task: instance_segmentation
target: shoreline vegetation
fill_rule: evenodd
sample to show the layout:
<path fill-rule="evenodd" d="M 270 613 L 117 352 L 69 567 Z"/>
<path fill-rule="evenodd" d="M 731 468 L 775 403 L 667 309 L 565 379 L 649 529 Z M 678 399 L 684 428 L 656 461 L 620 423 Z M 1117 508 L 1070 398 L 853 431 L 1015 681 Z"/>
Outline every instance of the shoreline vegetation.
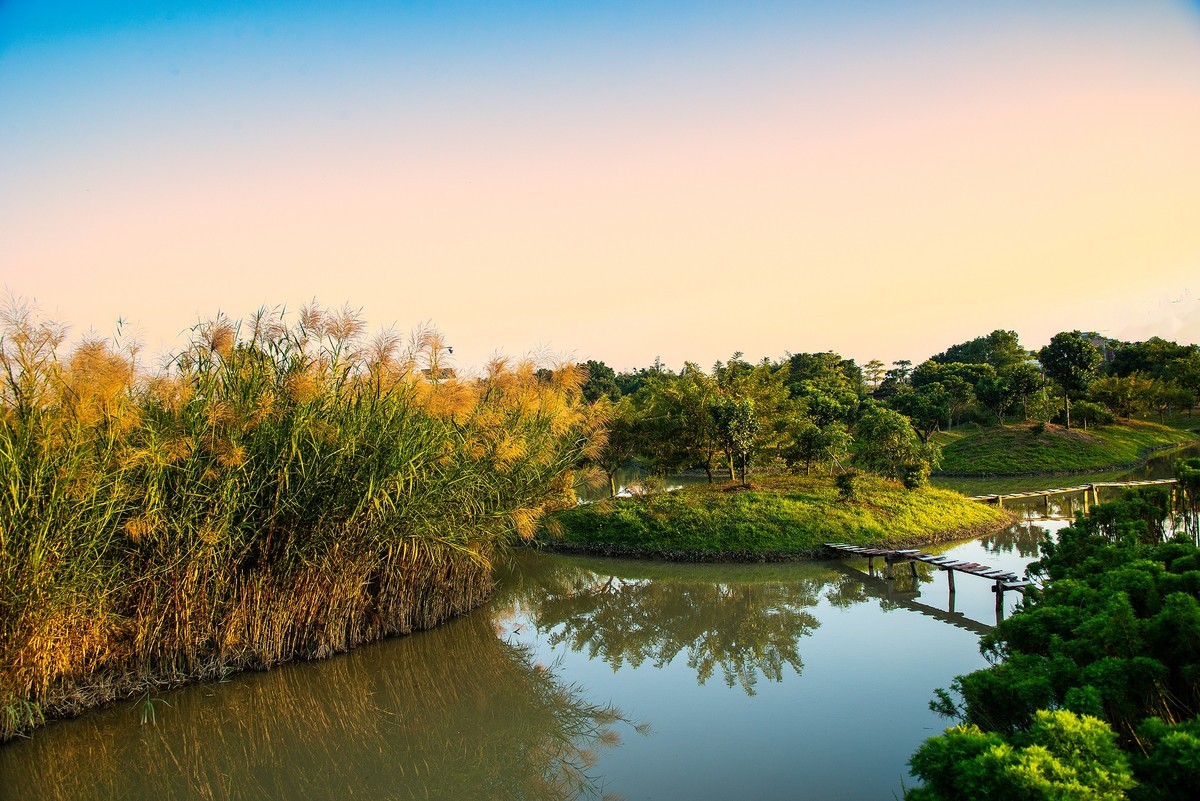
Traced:
<path fill-rule="evenodd" d="M 131 349 L 98 339 L 63 348 L 64 331 L 15 301 L 0 314 L 0 712 L 0 743 L 55 717 L 69 716 L 120 697 L 151 696 L 155 689 L 302 658 L 320 658 L 379 638 L 426 628 L 480 605 L 492 592 L 491 558 L 512 541 L 532 536 L 544 511 L 574 502 L 573 472 L 604 441 L 602 410 L 581 400 L 582 371 L 571 364 L 549 372 L 529 362 L 493 361 L 482 378 L 458 380 L 445 365 L 447 349 L 435 330 L 417 330 L 406 343 L 388 332 L 364 343 L 362 323 L 352 311 L 305 307 L 293 322 L 265 310 L 241 324 L 222 317 L 195 327 L 189 345 L 160 372 L 142 374 Z"/>
<path fill-rule="evenodd" d="M 849 498 L 833 477 L 757 477 L 751 486 L 736 484 L 693 485 L 669 492 L 648 493 L 639 497 L 612 499 L 552 513 L 538 543 L 555 550 L 613 556 L 665 559 L 676 561 L 768 561 L 823 558 L 824 543 L 832 540 L 884 547 L 916 547 L 980 536 L 1010 525 L 1011 513 L 967 499 L 957 492 L 926 486 L 912 489 L 880 477 L 863 474 L 855 477 Z"/>
<path fill-rule="evenodd" d="M 1159 801 L 1192 799 L 1200 782 L 1200 522 L 1200 457 L 1177 465 L 1178 484 L 1171 490 L 1150 486 L 1125 493 L 1120 499 L 1097 506 L 1041 545 L 1041 559 L 1029 565 L 1028 574 L 1037 581 L 1018 610 L 979 641 L 990 666 L 956 678 L 949 689 L 937 690 L 930 708 L 957 723 L 942 734 L 928 738 L 908 762 L 924 785 L 906 790 L 904 797 L 913 801 L 950 801 L 954 799 L 1068 798 Z"/>

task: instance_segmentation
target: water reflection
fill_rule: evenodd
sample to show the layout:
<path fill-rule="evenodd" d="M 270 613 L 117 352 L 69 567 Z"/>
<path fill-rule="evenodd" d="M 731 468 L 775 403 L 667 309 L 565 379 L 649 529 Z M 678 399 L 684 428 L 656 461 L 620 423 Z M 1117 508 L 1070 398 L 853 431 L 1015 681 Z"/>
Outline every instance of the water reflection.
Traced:
<path fill-rule="evenodd" d="M 978 541 L 989 553 L 1015 554 L 1024 560 L 1031 561 L 1038 558 L 1040 554 L 1039 545 L 1049 534 L 1049 530 L 1043 525 L 1035 525 L 1032 520 L 1026 520 L 1000 531 L 980 537 Z"/>
<path fill-rule="evenodd" d="M 557 799 L 600 796 L 600 789 L 592 770 L 599 751 L 618 744 L 624 722 L 613 708 L 585 703 L 575 688 L 561 684 L 547 668 L 534 664 L 523 649 L 497 637 L 490 617 L 478 613 L 431 632 L 385 642 L 322 662 L 293 665 L 265 673 L 245 675 L 225 684 L 194 687 L 168 694 L 156 706 L 156 725 L 138 725 L 139 710 L 121 705 L 40 730 L 32 739 L 0 748 L 0 787 L 19 790 L 24 799 L 296 799 L 344 796 L 393 799 L 440 798 Z"/>
<path fill-rule="evenodd" d="M 530 621 L 554 647 L 561 645 L 606 663 L 615 670 L 627 665 L 635 668 L 645 663 L 661 668 L 682 654 L 701 685 L 719 672 L 727 686 L 738 686 L 751 696 L 760 677 L 781 682 L 787 665 L 798 674 L 804 670 L 798 643 L 821 625 L 809 609 L 817 604 L 829 570 L 797 578 L 795 570 L 774 571 L 743 566 L 673 566 L 665 573 L 655 564 L 568 559 L 522 559 L 520 589 L 510 588 L 510 599 L 528 608 Z"/>
<path fill-rule="evenodd" d="M 908 757 L 926 734 L 943 725 L 926 706 L 933 689 L 982 664 L 975 638 L 995 611 L 988 581 L 964 576 L 948 597 L 944 576 L 928 565 L 898 569 L 893 580 L 865 574 L 866 561 L 752 565 L 682 565 L 519 553 L 505 570 L 492 607 L 425 633 L 380 643 L 324 662 L 300 664 L 171 693 L 155 705 L 157 725 L 139 726 L 137 705 L 120 705 L 37 731 L 32 739 L 0 747 L 0 788 L 20 788 L 21 799 L 64 799 L 455 798 L 563 799 L 597 797 L 610 791 L 655 798 L 795 798 L 799 786 L 816 797 L 886 797 L 898 787 Z M 979 542 L 947 546 L 947 553 L 1019 572 L 1040 531 L 1023 525 Z M 606 704 L 612 699 L 656 728 L 651 737 L 634 737 L 630 721 Z M 873 754 L 871 765 L 860 764 L 863 748 Z"/>
<path fill-rule="evenodd" d="M 521 557 L 503 582 L 505 617 L 517 628 L 531 625 L 552 649 L 565 648 L 614 668 L 649 666 L 660 669 L 680 658 L 701 686 L 719 672 L 726 685 L 754 696 L 759 679 L 782 682 L 787 666 L 798 676 L 804 669 L 801 643 L 822 625 L 813 609 L 823 602 L 840 609 L 874 602 L 882 612 L 905 609 L 978 634 L 991 630 L 991 622 L 1006 613 L 1003 606 L 980 615 L 978 597 L 991 598 L 991 581 L 964 576 L 957 592 L 951 592 L 945 578 L 940 586 L 928 586 L 945 574 L 932 565 L 918 562 L 900 565 L 889 580 L 880 565 L 869 571 L 867 559 L 787 565 L 665 565 L 661 563 L 570 557 Z M 1022 523 L 977 542 L 977 546 L 999 556 L 1007 552 L 1023 563 L 1036 556 L 1045 529 Z M 965 592 L 973 601 L 967 613 L 956 608 L 957 597 Z M 944 551 L 963 547 L 960 543 L 938 549 Z M 1012 559 L 993 559 L 999 565 Z"/>

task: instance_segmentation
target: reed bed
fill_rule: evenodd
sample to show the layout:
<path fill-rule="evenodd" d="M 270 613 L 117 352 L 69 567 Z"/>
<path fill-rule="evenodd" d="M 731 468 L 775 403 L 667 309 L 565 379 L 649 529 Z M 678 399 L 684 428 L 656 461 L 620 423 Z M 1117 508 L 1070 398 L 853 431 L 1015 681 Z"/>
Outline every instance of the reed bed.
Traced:
<path fill-rule="evenodd" d="M 406 341 L 387 333 L 366 342 L 361 321 L 352 311 L 305 307 L 295 319 L 262 311 L 242 323 L 219 317 L 194 328 L 188 346 L 156 374 L 141 374 L 133 350 L 95 339 L 65 350 L 63 330 L 13 302 L 0 318 L 0 739 L 8 739 L 46 720 L 156 687 L 273 665 L 293 658 L 319 658 L 377 638 L 427 628 L 479 604 L 491 592 L 490 559 L 513 539 L 530 537 L 546 510 L 573 503 L 573 468 L 603 443 L 603 418 L 580 395 L 581 376 L 573 366 L 541 372 L 530 362 L 493 361 L 482 378 L 459 380 L 445 370 L 445 344 L 435 330 L 418 330 Z"/>

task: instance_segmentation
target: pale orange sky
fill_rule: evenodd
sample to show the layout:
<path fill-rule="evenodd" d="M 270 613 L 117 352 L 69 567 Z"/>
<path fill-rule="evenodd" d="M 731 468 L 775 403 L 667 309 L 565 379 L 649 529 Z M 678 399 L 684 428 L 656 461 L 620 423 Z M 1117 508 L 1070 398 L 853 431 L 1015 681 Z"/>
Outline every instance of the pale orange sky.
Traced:
<path fill-rule="evenodd" d="M 1200 27 L 1195 7 L 1177 2 L 916 4 L 861 3 L 836 12 L 712 3 L 684 19 L 682 8 L 645 12 L 618 4 L 611 18 L 497 18 L 495 27 L 454 18 L 376 20 L 352 2 L 344 17 L 253 15 L 121 21 L 70 31 L 42 31 L 19 14 L 8 19 L 0 66 L 0 283 L 82 330 L 109 332 L 118 316 L 132 322 L 152 352 L 167 349 L 199 314 L 247 315 L 262 304 L 351 303 L 375 324 L 435 322 L 468 370 L 497 350 L 512 354 L 547 349 L 624 368 L 694 360 L 706 366 L 738 349 L 751 358 L 830 348 L 855 359 L 915 360 L 997 328 L 1015 329 L 1034 348 L 1062 329 L 1095 329 L 1113 337 L 1200 340 Z"/>

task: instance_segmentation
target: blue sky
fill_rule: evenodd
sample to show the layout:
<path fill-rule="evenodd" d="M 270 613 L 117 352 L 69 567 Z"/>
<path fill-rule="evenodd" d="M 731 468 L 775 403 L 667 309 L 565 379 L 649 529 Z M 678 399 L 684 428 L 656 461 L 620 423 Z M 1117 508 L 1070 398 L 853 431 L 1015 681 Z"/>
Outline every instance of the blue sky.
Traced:
<path fill-rule="evenodd" d="M 1094 328 L 1116 336 L 1200 337 L 1200 153 L 1200 35 L 1195 4 L 1177 2 L 233 3 L 66 3 L 0 2 L 0 274 L 0 283 L 84 331 L 107 332 L 118 317 L 133 321 L 151 350 L 172 347 L 180 330 L 217 310 L 244 316 L 262 304 L 351 303 L 378 325 L 433 322 L 445 329 L 466 363 L 479 364 L 496 348 L 511 353 L 548 349 L 629 367 L 653 361 L 708 363 L 738 349 L 754 356 L 831 348 L 857 358 L 915 359 L 996 328 L 1014 328 L 1034 347 L 1062 328 Z M 1030 299 L 1055 298 L 1053 315 Z"/>

